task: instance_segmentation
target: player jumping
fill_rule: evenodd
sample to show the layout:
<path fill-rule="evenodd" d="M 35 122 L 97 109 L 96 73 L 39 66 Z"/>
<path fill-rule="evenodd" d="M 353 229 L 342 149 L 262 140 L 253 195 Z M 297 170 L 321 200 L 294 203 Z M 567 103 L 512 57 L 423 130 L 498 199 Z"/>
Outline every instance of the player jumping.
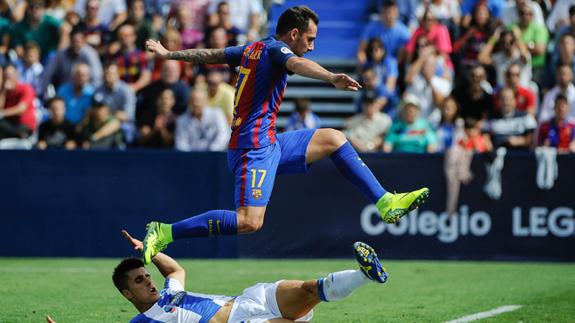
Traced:
<path fill-rule="evenodd" d="M 144 244 L 144 261 L 147 265 L 154 256 L 174 240 L 191 237 L 201 237 L 255 232 L 262 227 L 267 204 L 271 195 L 276 173 L 306 173 L 310 164 L 329 156 L 342 174 L 376 205 L 384 221 L 392 224 L 424 202 L 430 193 L 426 187 L 413 192 L 392 194 L 384 189 L 347 140 L 343 133 L 334 129 L 308 129 L 276 134 L 276 119 L 287 81 L 288 74 L 295 74 L 328 82 L 340 90 L 357 91 L 361 86 L 348 75 L 331 73 L 316 63 L 301 56 L 313 50 L 319 21 L 316 13 L 306 6 L 297 6 L 288 9 L 281 14 L 276 27 L 276 35 L 248 45 L 218 49 L 193 49 L 178 51 L 168 51 L 158 41 L 148 40 L 145 46 L 159 58 L 188 61 L 197 64 L 227 64 L 232 67 L 239 66 L 239 75 L 236 86 L 234 118 L 228 152 L 228 165 L 235 178 L 235 201 L 236 211 L 222 210 L 213 210 L 173 224 L 154 222 L 149 223 Z"/>

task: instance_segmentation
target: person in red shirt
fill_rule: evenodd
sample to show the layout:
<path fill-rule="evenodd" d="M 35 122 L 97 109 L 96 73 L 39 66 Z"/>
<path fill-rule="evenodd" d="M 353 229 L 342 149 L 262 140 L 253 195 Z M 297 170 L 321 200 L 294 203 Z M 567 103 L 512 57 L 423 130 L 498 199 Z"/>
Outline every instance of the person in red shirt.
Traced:
<path fill-rule="evenodd" d="M 34 89 L 30 85 L 19 82 L 19 75 L 14 65 L 8 65 L 0 70 L 0 81 L 1 85 L 0 92 L 0 139 L 9 138 L 26 138 L 30 136 L 34 130 L 36 125 L 36 121 L 34 105 L 35 95 Z"/>
<path fill-rule="evenodd" d="M 529 89 L 520 85 L 521 65 L 516 63 L 510 65 L 506 72 L 505 77 L 505 87 L 508 87 L 514 90 L 516 102 L 516 110 L 526 112 L 534 116 L 536 111 L 536 99 L 535 95 L 532 90 Z M 494 98 L 494 103 L 495 113 L 499 112 L 499 96 L 501 91 L 498 91 Z"/>
<path fill-rule="evenodd" d="M 575 123 L 568 120 L 569 108 L 569 103 L 567 97 L 559 93 L 555 101 L 555 117 L 541 124 L 539 129 L 538 142 L 538 146 L 546 146 L 557 147 L 559 153 L 575 153 Z"/>

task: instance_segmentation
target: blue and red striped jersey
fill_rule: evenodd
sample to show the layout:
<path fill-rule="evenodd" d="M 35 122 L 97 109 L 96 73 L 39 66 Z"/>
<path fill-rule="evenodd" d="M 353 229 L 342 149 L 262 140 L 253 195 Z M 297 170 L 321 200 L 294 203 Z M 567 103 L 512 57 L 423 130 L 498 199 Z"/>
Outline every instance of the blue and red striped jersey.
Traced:
<path fill-rule="evenodd" d="M 229 149 L 240 149 L 265 147 L 274 143 L 276 139 L 276 119 L 287 82 L 288 71 L 286 67 L 286 62 L 290 57 L 295 56 L 285 43 L 277 40 L 273 37 L 268 37 L 260 41 L 245 46 L 229 47 L 225 49 L 225 56 L 228 64 L 233 67 L 239 66 L 239 75 L 236 85 L 234 108 L 234 119 L 232 123 L 232 133 L 229 145 Z"/>

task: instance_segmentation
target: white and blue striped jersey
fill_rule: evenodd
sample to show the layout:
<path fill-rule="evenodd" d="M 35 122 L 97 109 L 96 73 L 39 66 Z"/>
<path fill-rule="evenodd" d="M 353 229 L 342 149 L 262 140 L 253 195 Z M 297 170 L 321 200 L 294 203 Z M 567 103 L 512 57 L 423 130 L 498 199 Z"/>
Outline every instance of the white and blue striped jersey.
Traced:
<path fill-rule="evenodd" d="M 225 303 L 234 298 L 226 296 L 202 294 L 186 292 L 180 282 L 174 279 L 166 279 L 163 290 L 161 290 L 160 299 L 149 309 L 133 318 L 130 322 L 133 323 L 207 323 Z"/>

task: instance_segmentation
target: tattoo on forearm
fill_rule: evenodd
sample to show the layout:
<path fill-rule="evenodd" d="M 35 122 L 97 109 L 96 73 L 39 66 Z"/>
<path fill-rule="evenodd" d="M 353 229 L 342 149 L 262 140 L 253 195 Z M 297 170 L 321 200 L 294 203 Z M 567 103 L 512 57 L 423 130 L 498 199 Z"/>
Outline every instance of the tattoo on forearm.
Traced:
<path fill-rule="evenodd" d="M 186 50 L 169 52 L 166 57 L 166 59 L 181 60 L 198 64 L 219 64 L 226 63 L 224 52 L 224 49 L 190 49 Z"/>

